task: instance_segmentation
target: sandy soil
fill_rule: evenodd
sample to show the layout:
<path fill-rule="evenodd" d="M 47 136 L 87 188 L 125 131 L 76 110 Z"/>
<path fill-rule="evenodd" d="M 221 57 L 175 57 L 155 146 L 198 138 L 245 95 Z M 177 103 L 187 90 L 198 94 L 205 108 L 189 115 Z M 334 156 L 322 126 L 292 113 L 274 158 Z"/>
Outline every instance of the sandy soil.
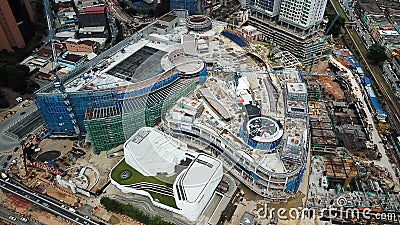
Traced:
<path fill-rule="evenodd" d="M 318 76 L 317 79 L 321 85 L 324 89 L 326 91 L 333 96 L 336 101 L 343 99 L 344 95 L 344 93 L 339 84 L 339 83 L 334 81 L 334 78 L 325 76 Z"/>
<path fill-rule="evenodd" d="M 47 190 L 47 193 L 48 195 L 57 199 L 62 200 L 67 204 L 71 206 L 75 205 L 78 201 L 78 197 L 76 196 L 72 193 L 65 191 L 62 190 L 57 188 L 51 187 Z"/>
<path fill-rule="evenodd" d="M 42 151 L 43 152 L 51 150 L 56 150 L 61 151 L 62 155 L 66 154 L 66 153 L 72 149 L 73 142 L 69 140 L 62 140 L 56 139 L 58 140 L 50 139 L 46 139 L 42 141 L 41 141 L 39 145 L 39 149 L 40 147 Z"/>

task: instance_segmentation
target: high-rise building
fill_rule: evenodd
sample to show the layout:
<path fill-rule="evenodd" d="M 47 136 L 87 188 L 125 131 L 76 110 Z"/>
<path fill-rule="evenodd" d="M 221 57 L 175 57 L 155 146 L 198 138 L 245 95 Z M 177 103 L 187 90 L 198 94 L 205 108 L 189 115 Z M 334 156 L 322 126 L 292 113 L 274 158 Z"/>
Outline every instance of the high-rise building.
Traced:
<path fill-rule="evenodd" d="M 281 5 L 279 16 L 279 20 L 286 22 L 294 26 L 298 27 L 302 29 L 309 29 L 313 26 L 317 26 L 322 22 L 327 0 L 282 0 Z"/>
<path fill-rule="evenodd" d="M 7 0 L 0 0 L 0 50 L 5 50 L 10 51 L 14 48 L 20 48 L 24 46 L 25 46 L 25 42 L 12 10 Z"/>
<path fill-rule="evenodd" d="M 311 63 L 320 59 L 323 54 L 325 43 L 323 36 L 323 17 L 327 0 L 251 0 L 247 3 L 250 9 L 249 23 L 254 26 L 263 33 L 266 39 L 280 47 L 281 49 L 289 51 L 298 58 L 302 62 L 306 65 L 310 65 Z"/>

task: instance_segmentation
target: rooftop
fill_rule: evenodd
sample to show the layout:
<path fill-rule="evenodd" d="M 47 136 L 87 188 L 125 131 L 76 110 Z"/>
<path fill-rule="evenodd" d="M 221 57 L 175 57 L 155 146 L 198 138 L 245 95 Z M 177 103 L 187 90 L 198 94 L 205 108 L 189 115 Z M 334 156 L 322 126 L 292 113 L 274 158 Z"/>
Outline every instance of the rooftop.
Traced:
<path fill-rule="evenodd" d="M 212 181 L 213 176 L 217 171 L 218 167 L 220 166 L 221 162 L 215 159 L 210 156 L 204 154 L 200 154 L 189 167 L 183 175 L 182 181 L 186 196 L 188 202 L 193 202 L 198 201 L 198 198 L 203 195 L 204 187 L 205 189 L 206 184 Z"/>
<path fill-rule="evenodd" d="M 305 83 L 287 83 L 287 88 L 289 93 L 307 93 L 307 89 L 305 85 L 303 84 Z"/>
<path fill-rule="evenodd" d="M 79 28 L 79 33 L 90 32 L 104 32 L 105 28 L 105 26 L 99 26 L 95 27 L 85 27 Z"/>
<path fill-rule="evenodd" d="M 80 13 L 89 14 L 104 14 L 105 10 L 105 6 L 103 5 L 98 5 L 100 6 L 95 6 L 83 8 L 79 10 Z"/>
<path fill-rule="evenodd" d="M 168 14 L 166 15 L 165 15 L 160 18 L 159 19 L 159 20 L 167 22 L 170 22 L 176 18 L 177 18 L 177 16 L 169 14 Z"/>
<path fill-rule="evenodd" d="M 162 58 L 167 52 L 146 46 L 143 47 L 107 71 L 108 74 L 130 81 L 134 82 L 146 80 L 156 76 L 164 71 L 161 66 L 160 62 Z"/>

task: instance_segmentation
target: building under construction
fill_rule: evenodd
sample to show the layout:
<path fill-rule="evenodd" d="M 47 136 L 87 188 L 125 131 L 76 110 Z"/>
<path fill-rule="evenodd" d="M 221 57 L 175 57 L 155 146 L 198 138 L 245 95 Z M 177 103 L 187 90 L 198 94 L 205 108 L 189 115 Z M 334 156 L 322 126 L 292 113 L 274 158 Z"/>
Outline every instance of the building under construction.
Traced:
<path fill-rule="evenodd" d="M 43 87 L 34 94 L 34 98 L 47 128 L 51 134 L 58 134 L 74 136 L 80 136 L 87 133 L 88 140 L 96 153 L 104 150 L 108 150 L 121 144 L 141 127 L 146 126 L 153 126 L 160 121 L 162 112 L 183 96 L 194 90 L 197 83 L 205 81 L 206 67 L 202 60 L 194 56 L 185 54 L 185 50 L 174 42 L 163 40 L 149 34 L 154 32 L 156 21 L 130 37 L 109 49 L 90 61 L 78 66 L 68 74 L 62 77 L 60 82 L 51 83 Z M 170 16 L 179 17 L 172 12 Z M 61 89 L 55 86 L 61 85 Z"/>

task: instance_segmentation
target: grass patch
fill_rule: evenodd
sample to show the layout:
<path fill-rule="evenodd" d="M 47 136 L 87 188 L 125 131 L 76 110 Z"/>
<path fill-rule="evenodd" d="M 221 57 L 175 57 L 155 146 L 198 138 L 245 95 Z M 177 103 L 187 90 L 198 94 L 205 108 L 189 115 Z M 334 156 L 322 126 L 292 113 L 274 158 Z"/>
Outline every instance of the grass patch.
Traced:
<path fill-rule="evenodd" d="M 133 184 L 141 182 L 145 182 L 162 185 L 169 187 L 172 187 L 173 183 L 174 179 L 175 181 L 176 176 L 172 176 L 168 177 L 164 176 L 145 176 L 143 175 L 133 168 L 126 163 L 125 159 L 124 159 L 112 170 L 111 175 L 112 179 L 122 185 L 126 185 Z M 131 172 L 131 176 L 127 179 L 124 179 L 126 180 L 120 178 L 120 173 L 124 171 L 126 170 Z"/>
<path fill-rule="evenodd" d="M 152 192 L 149 192 L 152 197 L 154 200 L 158 199 L 160 203 L 163 203 L 161 204 L 167 205 L 174 208 L 177 208 L 176 203 L 174 197 L 164 195 Z"/>

